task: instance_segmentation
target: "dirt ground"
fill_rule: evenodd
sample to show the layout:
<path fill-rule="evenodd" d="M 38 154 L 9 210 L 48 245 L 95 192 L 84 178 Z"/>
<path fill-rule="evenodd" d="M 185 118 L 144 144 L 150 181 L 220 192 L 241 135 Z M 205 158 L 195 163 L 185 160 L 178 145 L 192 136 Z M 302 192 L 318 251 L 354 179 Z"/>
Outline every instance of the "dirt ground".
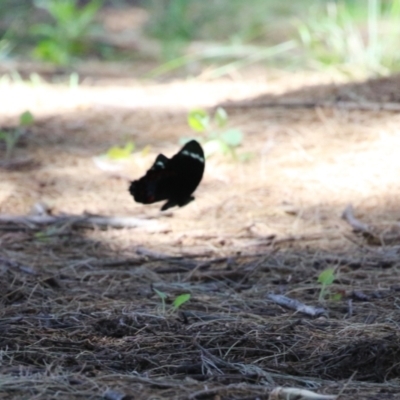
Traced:
<path fill-rule="evenodd" d="M 3 163 L 0 172 L 0 269 L 1 289 L 0 350 L 0 398 L 12 399 L 268 399 L 276 386 L 305 389 L 322 394 L 340 395 L 340 399 L 396 399 L 400 394 L 399 278 L 400 112 L 339 107 L 262 107 L 260 101 L 349 101 L 400 104 L 400 77 L 350 84 L 333 75 L 310 73 L 286 74 L 275 71 L 252 71 L 220 80 L 192 79 L 146 83 L 132 78 L 86 78 L 79 87 L 1 81 L 0 126 L 10 128 L 17 124 L 19 114 L 29 108 L 36 120 L 18 144 L 13 159 L 22 163 Z M 229 124 L 244 131 L 242 151 L 254 154 L 246 164 L 219 156 L 207 159 L 205 176 L 196 193 L 196 200 L 183 208 L 160 213 L 161 204 L 143 205 L 134 203 L 127 190 L 129 180 L 141 177 L 160 151 L 169 156 L 177 152 L 179 138 L 189 134 L 185 114 L 194 107 L 213 107 L 229 100 Z M 68 220 L 44 226 L 22 221 L 5 222 L 5 217 L 27 216 L 38 203 L 46 204 L 51 214 L 88 214 L 137 218 L 144 224 L 134 228 L 98 227 L 79 229 Z M 138 149 L 151 145 L 149 155 L 135 155 L 117 171 L 101 170 L 93 159 L 113 145 L 120 144 L 133 139 Z M 280 306 L 269 297 L 271 293 L 280 294 L 325 311 L 314 316 Z M 319 273 L 330 266 L 337 274 L 324 301 L 320 302 Z M 358 220 L 369 226 L 359 234 L 340 216 L 350 203 Z M 188 292 L 192 298 L 179 309 L 173 310 L 173 299 Z M 155 289 L 168 295 L 164 306 Z"/>

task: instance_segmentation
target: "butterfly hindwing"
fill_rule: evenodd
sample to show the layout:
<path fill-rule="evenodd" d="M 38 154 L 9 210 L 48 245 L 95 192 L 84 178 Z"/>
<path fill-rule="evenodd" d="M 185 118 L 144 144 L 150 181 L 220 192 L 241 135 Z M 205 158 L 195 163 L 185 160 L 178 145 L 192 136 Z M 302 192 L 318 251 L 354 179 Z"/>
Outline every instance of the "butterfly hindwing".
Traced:
<path fill-rule="evenodd" d="M 162 210 L 165 210 L 174 206 L 184 206 L 195 198 L 191 195 L 196 189 L 202 178 L 205 166 L 204 153 L 198 141 L 192 140 L 185 145 L 181 150 L 170 159 L 162 154 L 159 154 L 152 166 L 142 178 L 131 183 L 129 190 L 136 202 L 148 204 L 164 200 L 169 200 L 163 205 Z"/>

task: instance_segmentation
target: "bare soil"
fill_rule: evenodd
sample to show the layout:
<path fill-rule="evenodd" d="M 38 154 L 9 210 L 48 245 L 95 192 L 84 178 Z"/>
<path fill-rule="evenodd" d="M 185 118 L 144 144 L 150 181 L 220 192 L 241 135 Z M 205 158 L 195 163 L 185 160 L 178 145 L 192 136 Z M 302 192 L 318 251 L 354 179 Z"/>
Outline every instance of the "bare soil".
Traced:
<path fill-rule="evenodd" d="M 351 84 L 329 74 L 285 74 L 274 71 L 253 71 L 221 80 L 196 79 L 165 82 L 142 82 L 132 77 L 86 80 L 77 88 L 44 84 L 1 83 L 0 124 L 3 128 L 16 127 L 19 114 L 28 108 L 37 119 L 18 143 L 12 158 L 21 164 L 4 164 L 0 172 L 0 216 L 26 216 L 37 203 L 45 203 L 53 215 L 85 213 L 112 216 L 133 216 L 153 225 L 134 228 L 78 229 L 67 222 L 50 226 L 0 222 L 1 317 L 0 322 L 0 392 L 3 399 L 267 399 L 275 386 L 303 388 L 323 394 L 340 395 L 340 399 L 397 399 L 400 393 L 399 273 L 400 113 L 378 110 L 351 110 L 344 108 L 229 107 L 229 125 L 243 130 L 245 138 L 239 152 L 251 152 L 252 158 L 244 164 L 218 155 L 207 160 L 205 178 L 196 192 L 196 200 L 183 208 L 160 213 L 161 204 L 147 205 L 135 204 L 127 191 L 129 180 L 141 177 L 160 151 L 169 156 L 179 149 L 178 139 L 189 134 L 185 116 L 192 107 L 213 107 L 225 101 L 295 100 L 341 100 L 383 102 L 399 102 L 400 77 Z M 115 145 L 132 139 L 139 150 L 150 145 L 149 154 L 136 154 L 117 171 L 103 171 L 92 159 Z M 314 317 L 282 307 L 267 298 L 270 293 L 282 294 L 313 307 L 324 307 L 324 314 Z M 371 234 L 356 234 L 340 215 L 351 202 L 357 218 L 371 227 Z M 335 267 L 336 278 L 322 302 L 318 301 L 321 285 L 317 279 L 322 270 Z M 191 293 L 191 299 L 176 311 L 171 302 L 182 293 Z M 164 307 L 154 288 L 168 295 Z"/>

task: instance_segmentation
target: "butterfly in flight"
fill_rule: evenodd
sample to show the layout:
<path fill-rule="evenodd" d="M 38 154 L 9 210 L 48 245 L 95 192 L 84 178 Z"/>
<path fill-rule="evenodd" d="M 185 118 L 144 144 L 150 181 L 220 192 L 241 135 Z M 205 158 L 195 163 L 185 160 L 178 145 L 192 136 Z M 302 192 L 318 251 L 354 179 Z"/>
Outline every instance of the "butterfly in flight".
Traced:
<path fill-rule="evenodd" d="M 159 201 L 168 200 L 162 207 L 160 211 L 164 211 L 172 207 L 177 206 L 182 207 L 194 200 L 193 193 L 201 181 L 205 167 L 205 159 L 203 150 L 200 144 L 195 140 L 191 140 L 183 146 L 181 150 L 170 159 L 162 154 L 158 155 L 153 165 L 142 178 L 131 182 L 129 190 L 135 201 L 144 204 L 151 204 Z"/>

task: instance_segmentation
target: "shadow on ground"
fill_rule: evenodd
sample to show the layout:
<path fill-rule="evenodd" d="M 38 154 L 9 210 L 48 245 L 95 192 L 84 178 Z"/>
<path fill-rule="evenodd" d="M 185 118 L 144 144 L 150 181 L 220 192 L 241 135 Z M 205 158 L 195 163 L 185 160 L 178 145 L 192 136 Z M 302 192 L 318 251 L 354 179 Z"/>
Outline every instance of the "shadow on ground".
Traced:
<path fill-rule="evenodd" d="M 245 131 L 244 149 L 255 153 L 254 159 L 246 165 L 219 158 L 207 160 L 207 173 L 193 203 L 162 217 L 157 206 L 135 205 L 126 190 L 128 178 L 145 172 L 157 152 L 175 153 L 178 139 L 187 133 L 184 111 L 114 108 L 108 110 L 94 106 L 38 120 L 16 151 L 16 157 L 32 156 L 38 163 L 37 169 L 1 171 L 1 213 L 24 214 L 37 201 L 49 202 L 55 212 L 140 215 L 162 221 L 168 228 L 157 233 L 136 229 L 78 230 L 66 225 L 37 229 L 31 226 L 2 225 L 0 235 L 0 279 L 2 283 L 0 334 L 2 389 L 5 398 L 66 398 L 147 399 L 160 397 L 174 399 L 267 399 L 272 388 L 278 385 L 305 388 L 323 393 L 337 394 L 343 389 L 342 399 L 395 399 L 400 389 L 398 384 L 400 339 L 398 332 L 398 240 L 371 243 L 369 239 L 355 234 L 339 216 L 348 202 L 355 202 L 357 218 L 376 226 L 376 239 L 396 226 L 398 194 L 398 114 L 384 112 L 319 110 L 249 109 L 231 112 L 231 123 Z M 113 144 L 133 138 L 139 147 L 151 144 L 152 154 L 115 175 L 97 169 L 92 158 Z M 306 98 L 323 94 L 334 98 L 379 93 L 373 81 L 331 89 L 322 86 L 282 95 Z M 280 306 L 268 297 L 271 293 L 285 295 L 312 307 L 324 307 L 315 317 Z M 329 267 L 334 269 L 335 279 L 323 292 L 317 276 Z M 174 301 L 180 294 L 191 294 L 189 302 L 174 308 Z M 390 90 L 385 101 L 399 101 Z M 394 88 L 386 79 L 378 87 Z"/>

